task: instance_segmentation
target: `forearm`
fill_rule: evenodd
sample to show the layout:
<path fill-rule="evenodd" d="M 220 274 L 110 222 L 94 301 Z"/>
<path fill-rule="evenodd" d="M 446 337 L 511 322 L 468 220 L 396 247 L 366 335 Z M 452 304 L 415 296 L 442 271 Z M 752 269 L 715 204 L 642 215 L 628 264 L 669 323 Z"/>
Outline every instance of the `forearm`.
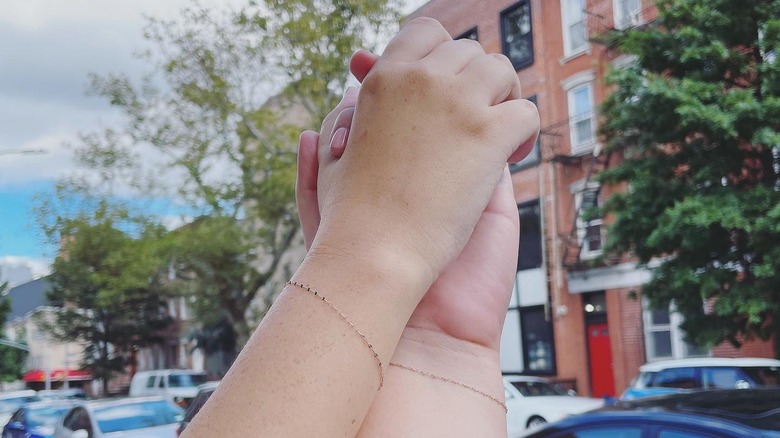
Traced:
<path fill-rule="evenodd" d="M 404 282 L 398 280 L 399 273 L 387 268 L 388 259 L 357 263 L 354 257 L 313 257 L 308 258 L 292 279 L 310 285 L 319 295 L 295 286 L 287 286 L 243 350 L 216 392 L 187 431 L 187 436 L 253 436 L 286 437 L 308 436 L 329 437 L 355 436 L 379 388 L 381 372 L 373 352 L 377 353 L 385 372 L 404 326 L 416 303 L 427 287 L 424 283 L 407 282 L 415 275 L 403 274 Z"/>
<path fill-rule="evenodd" d="M 403 368 L 392 366 L 387 369 L 385 387 L 378 394 L 357 436 L 372 437 L 502 437 L 506 437 L 506 413 L 503 406 L 504 394 L 498 352 L 441 334 L 419 329 L 409 328 L 403 334 L 391 362 L 446 379 L 447 381 Z"/>

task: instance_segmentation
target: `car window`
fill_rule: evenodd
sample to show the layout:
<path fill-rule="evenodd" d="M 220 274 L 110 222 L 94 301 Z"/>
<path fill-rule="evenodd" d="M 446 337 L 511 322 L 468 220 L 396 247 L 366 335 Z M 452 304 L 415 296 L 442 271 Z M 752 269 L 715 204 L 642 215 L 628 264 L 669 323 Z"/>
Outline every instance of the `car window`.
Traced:
<path fill-rule="evenodd" d="M 13 414 L 9 421 L 10 422 L 21 422 L 23 421 L 24 411 L 25 410 L 21 409 L 19 410 Z"/>
<path fill-rule="evenodd" d="M 183 421 L 190 422 L 201 409 L 211 395 L 215 391 L 212 389 L 208 390 L 204 390 L 198 393 L 198 395 L 193 399 L 188 408 Z"/>
<path fill-rule="evenodd" d="M 39 399 L 35 396 L 26 396 L 22 397 L 16 397 L 4 399 L 0 400 L 0 412 L 8 412 L 6 413 L 14 412 L 27 402 L 37 401 Z"/>
<path fill-rule="evenodd" d="M 749 387 L 748 377 L 737 368 L 725 367 L 708 367 L 702 369 L 702 377 L 703 387 L 707 389 L 732 389 Z"/>
<path fill-rule="evenodd" d="M 208 377 L 204 374 L 170 374 L 168 377 L 168 383 L 169 387 L 173 388 L 184 387 L 196 387 L 206 382 Z"/>
<path fill-rule="evenodd" d="M 26 414 L 26 421 L 30 428 L 34 428 L 44 426 L 52 427 L 56 425 L 57 421 L 68 411 L 69 407 L 43 407 L 45 408 L 33 409 L 29 409 Z"/>
<path fill-rule="evenodd" d="M 694 431 L 668 430 L 661 430 L 658 436 L 660 438 L 714 438 L 714 436 L 710 434 L 702 432 Z"/>
<path fill-rule="evenodd" d="M 696 377 L 696 369 L 692 367 L 686 367 L 684 368 L 674 368 L 662 370 L 655 374 L 651 386 L 654 387 L 680 388 L 685 389 L 690 389 L 699 387 Z"/>
<path fill-rule="evenodd" d="M 147 381 L 146 386 L 148 388 L 154 388 L 155 386 L 156 376 L 150 376 Z"/>
<path fill-rule="evenodd" d="M 544 396 L 554 396 L 569 395 L 564 389 L 557 385 L 546 382 L 536 381 L 514 381 L 510 383 L 525 397 Z"/>
<path fill-rule="evenodd" d="M 91 437 L 92 433 L 92 429 L 88 413 L 82 408 L 77 408 L 70 412 L 64 421 L 64 426 L 68 429 L 72 431 L 76 431 L 82 429 L 86 430 Z"/>
<path fill-rule="evenodd" d="M 642 434 L 642 428 L 640 427 L 612 426 L 606 426 L 602 427 L 595 427 L 572 432 L 571 431 L 560 435 L 556 435 L 557 438 L 641 438 Z"/>
<path fill-rule="evenodd" d="M 172 404 L 164 401 L 147 401 L 113 406 L 100 407 L 95 409 L 95 419 L 100 430 L 104 433 L 132 430 L 165 425 L 180 422 L 183 416 L 183 410 Z"/>
<path fill-rule="evenodd" d="M 646 388 L 651 385 L 652 380 L 657 373 L 653 372 L 640 372 L 631 383 L 631 387 L 638 389 L 642 389 Z"/>
<path fill-rule="evenodd" d="M 780 367 L 742 367 L 741 370 L 750 377 L 750 378 L 757 386 L 776 386 L 780 385 Z"/>

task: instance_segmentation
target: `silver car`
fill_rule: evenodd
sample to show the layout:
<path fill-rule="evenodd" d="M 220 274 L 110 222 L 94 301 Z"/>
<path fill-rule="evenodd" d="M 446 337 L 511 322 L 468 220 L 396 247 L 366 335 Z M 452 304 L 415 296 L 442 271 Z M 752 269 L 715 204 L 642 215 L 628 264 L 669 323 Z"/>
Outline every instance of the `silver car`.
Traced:
<path fill-rule="evenodd" d="M 175 438 L 178 423 L 183 417 L 183 409 L 160 397 L 145 397 L 143 398 L 128 398 L 112 400 L 81 402 L 64 416 L 57 426 L 53 438 Z"/>

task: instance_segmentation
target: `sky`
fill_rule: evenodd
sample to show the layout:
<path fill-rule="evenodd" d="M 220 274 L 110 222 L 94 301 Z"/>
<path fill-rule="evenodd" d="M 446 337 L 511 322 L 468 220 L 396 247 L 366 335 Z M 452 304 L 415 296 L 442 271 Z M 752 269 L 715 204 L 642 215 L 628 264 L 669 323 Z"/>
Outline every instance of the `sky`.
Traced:
<path fill-rule="evenodd" d="M 88 133 L 109 125 L 118 117 L 102 99 L 85 95 L 88 73 L 124 73 L 135 79 L 145 72 L 146 67 L 134 57 L 133 53 L 146 47 L 142 38 L 143 14 L 170 19 L 191 0 L 0 0 L 0 264 L 28 264 L 35 275 L 42 275 L 54 257 L 56 248 L 47 247 L 33 218 L 31 210 L 35 194 L 51 192 L 57 179 L 75 171 L 71 150 L 66 145 L 75 141 L 80 133 Z M 243 0 L 200 0 L 200 4 L 207 6 L 242 5 Z M 405 10 L 410 12 L 423 4 L 425 0 L 407 0 Z M 37 151 L 33 154 L 20 154 L 19 151 Z"/>

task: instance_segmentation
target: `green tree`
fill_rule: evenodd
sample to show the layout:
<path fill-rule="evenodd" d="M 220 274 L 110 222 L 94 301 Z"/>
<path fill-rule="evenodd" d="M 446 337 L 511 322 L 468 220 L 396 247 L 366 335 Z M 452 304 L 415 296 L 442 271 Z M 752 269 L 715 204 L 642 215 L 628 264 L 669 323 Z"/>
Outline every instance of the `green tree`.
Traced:
<path fill-rule="evenodd" d="M 28 352 L 21 349 L 6 345 L 0 345 L 0 382 L 12 382 L 21 379 Z M 8 315 L 11 310 L 11 300 L 4 296 L 5 291 L 9 283 L 0 283 L 0 339 L 6 339 L 5 327 Z"/>
<path fill-rule="evenodd" d="M 610 149 L 623 158 L 619 164 L 600 175 L 603 182 L 625 186 L 627 190 L 610 198 L 604 206 L 615 219 L 609 229 L 609 251 L 634 254 L 645 266 L 653 260 L 661 262 L 641 292 L 655 308 L 666 308 L 672 303 L 684 318 L 683 328 L 691 342 L 707 347 L 726 341 L 738 347 L 744 338 L 774 339 L 776 355 L 780 354 L 780 165 L 780 67 L 776 59 L 780 34 L 780 0 L 660 0 L 658 19 L 650 25 L 607 35 L 606 43 L 615 45 L 621 52 L 637 56 L 634 67 L 612 72 L 608 81 L 616 87 L 601 109 L 605 119 L 601 129 Z"/>
<path fill-rule="evenodd" d="M 172 322 L 165 312 L 167 295 L 165 285 L 168 269 L 165 259 L 164 228 L 132 217 L 123 208 L 111 207 L 104 201 L 99 204 L 94 212 L 70 218 L 59 218 L 46 231 L 49 236 L 61 242 L 60 254 L 54 261 L 49 279 L 52 287 L 48 297 L 58 308 L 57 312 L 38 321 L 55 339 L 68 342 L 79 341 L 86 344 L 81 366 L 90 369 L 95 377 L 102 379 L 104 396 L 110 378 L 116 373 L 123 372 L 135 348 L 147 346 L 161 341 L 161 331 Z"/>
<path fill-rule="evenodd" d="M 395 24 L 399 12 L 388 0 L 270 1 L 252 2 L 240 10 L 220 13 L 196 7 L 185 9 L 176 21 L 149 19 L 145 34 L 151 48 L 142 56 L 150 67 L 149 76 L 138 84 L 122 74 L 91 76 L 91 91 L 119 109 L 124 119 L 118 126 L 83 136 L 76 148 L 81 165 L 96 171 L 99 181 L 77 185 L 111 192 L 118 180 L 130 184 L 141 196 L 171 199 L 191 218 L 171 236 L 176 243 L 171 260 L 179 290 L 190 296 L 199 330 L 195 337 L 204 342 L 224 337 L 226 323 L 233 341 L 224 343 L 228 351 L 246 342 L 258 318 L 268 309 L 279 284 L 296 260 L 290 256 L 290 250 L 301 245 L 294 199 L 295 143 L 302 128 L 314 128 L 343 93 L 348 74 L 347 60 L 363 39 Z"/>

